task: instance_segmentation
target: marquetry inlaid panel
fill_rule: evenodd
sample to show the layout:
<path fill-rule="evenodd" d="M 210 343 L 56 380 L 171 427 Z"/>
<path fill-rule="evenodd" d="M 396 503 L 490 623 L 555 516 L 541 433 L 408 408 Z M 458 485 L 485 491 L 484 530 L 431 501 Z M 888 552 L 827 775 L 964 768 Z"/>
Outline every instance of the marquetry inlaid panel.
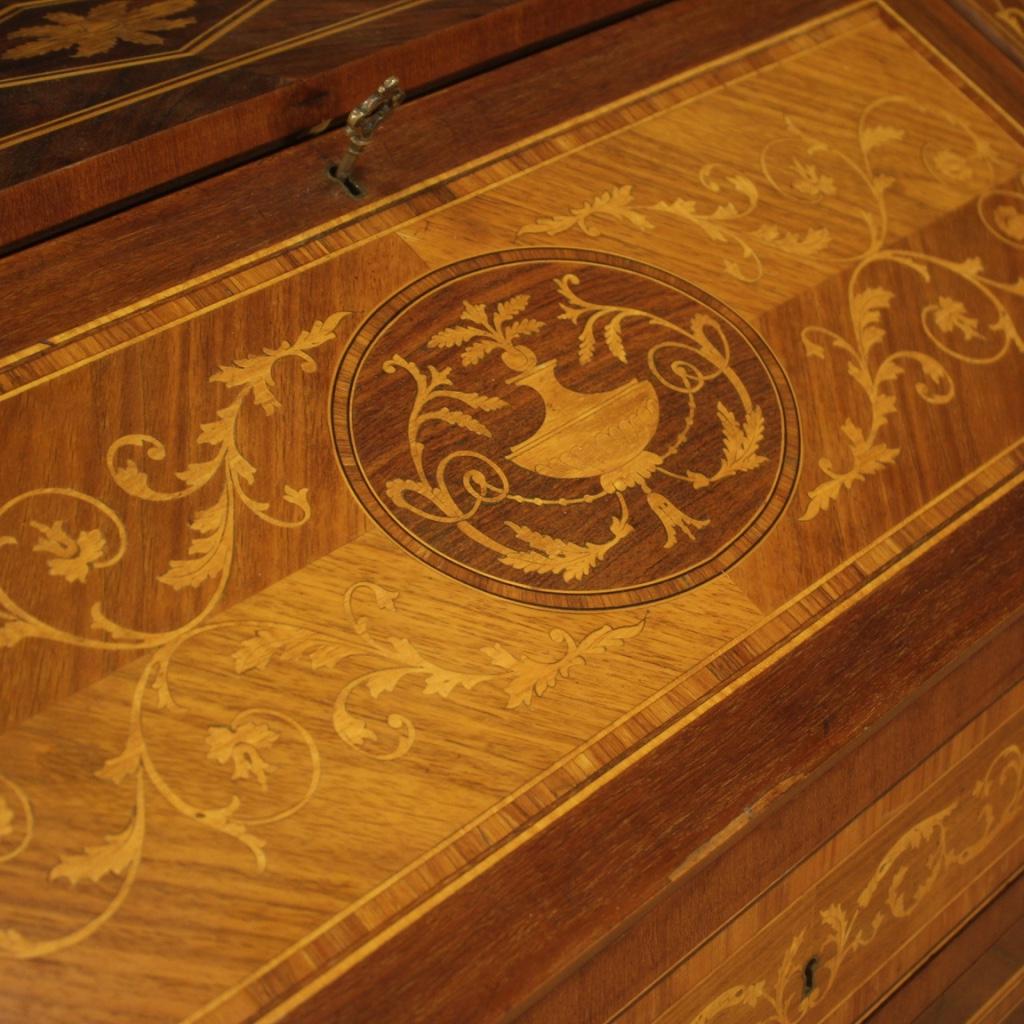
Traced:
<path fill-rule="evenodd" d="M 621 12 L 632 0 L 591 0 L 571 8 L 513 0 L 27 0 L 0 1 L 0 253 L 21 249 L 71 226 L 216 168 L 238 163 L 303 136 L 316 136 L 368 95 L 386 76 L 398 74 L 407 88 L 421 89 L 440 79 Z M 347 205 L 347 194 L 324 175 L 316 195 L 325 216 Z M 278 207 L 272 216 L 290 218 Z"/>
<path fill-rule="evenodd" d="M 428 27 L 433 19 L 440 26 L 455 20 L 434 0 L 394 0 L 373 5 L 361 0 L 292 3 L 287 0 L 15 0 L 0 3 L 0 95 L 4 114 L 0 136 L 0 161 L 6 186 L 27 179 L 56 165 L 47 147 L 75 147 L 76 157 L 95 154 L 114 143 L 125 143 L 194 116 L 194 111 L 176 109 L 172 99 L 184 95 L 205 113 L 268 90 L 284 70 L 303 75 L 332 67 L 339 59 L 359 57 L 377 46 L 373 33 L 391 31 L 398 40 L 410 33 L 408 12 L 418 12 Z M 133 123 L 134 112 L 144 109 L 151 120 L 147 126 Z M 243 77 L 254 70 L 268 77 L 265 85 Z"/>
<path fill-rule="evenodd" d="M 798 460 L 798 424 L 791 389 L 770 349 L 752 328 L 699 289 L 644 264 L 585 250 L 530 249 L 496 253 L 443 268 L 388 300 L 365 323 L 346 352 L 334 393 L 334 428 L 347 478 L 378 523 L 408 549 L 444 572 L 506 597 L 563 607 L 614 607 L 681 592 L 724 572 L 769 528 L 787 502 Z"/>
<path fill-rule="evenodd" d="M 812 24 L 486 159 L 399 201 L 374 206 L 126 309 L 44 339 L 21 323 L 24 344 L 0 363 L 0 431 L 9 472 L 0 482 L 0 1017 L 32 1004 L 34 1020 L 244 1021 L 272 1000 L 280 1016 L 414 922 L 428 900 L 453 893 L 605 783 L 659 729 L 686 730 L 749 685 L 751 664 L 773 666 L 1014 493 L 1024 464 L 1024 285 L 1021 281 L 1024 152 L 1018 127 L 886 10 L 871 3 Z"/>
<path fill-rule="evenodd" d="M 783 1024 L 848 1024 L 859 1019 L 932 952 L 978 903 L 986 901 L 1024 866 L 1021 841 L 1024 806 L 1024 686 L 1017 688 L 927 761 L 707 944 L 677 967 L 615 1020 L 619 1024 L 750 1024 L 769 1020 Z"/>

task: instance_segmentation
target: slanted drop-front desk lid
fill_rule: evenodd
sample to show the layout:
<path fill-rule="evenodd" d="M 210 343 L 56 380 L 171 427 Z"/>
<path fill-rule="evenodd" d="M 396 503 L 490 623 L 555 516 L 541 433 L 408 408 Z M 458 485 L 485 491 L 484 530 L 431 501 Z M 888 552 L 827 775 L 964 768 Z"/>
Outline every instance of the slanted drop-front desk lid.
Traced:
<path fill-rule="evenodd" d="M 302 0 L 17 0 L 0 3 L 0 253 L 32 242 L 296 141 L 341 118 L 388 74 L 400 74 L 406 87 L 421 93 L 472 71 L 651 5 L 643 0 L 589 0 L 567 4 L 543 4 L 530 0 Z"/>
<path fill-rule="evenodd" d="M 1020 544 L 1024 366 L 1024 142 L 1019 124 L 887 6 L 868 2 L 809 21 L 709 67 L 696 67 L 397 198 L 377 203 L 6 357 L 0 367 L 0 428 L 8 471 L 0 483 L 0 1015 L 53 1021 L 496 1020 L 516 1011 L 670 884 L 706 843 L 772 794 L 800 790 L 809 777 L 1019 610 L 1024 564 Z"/>

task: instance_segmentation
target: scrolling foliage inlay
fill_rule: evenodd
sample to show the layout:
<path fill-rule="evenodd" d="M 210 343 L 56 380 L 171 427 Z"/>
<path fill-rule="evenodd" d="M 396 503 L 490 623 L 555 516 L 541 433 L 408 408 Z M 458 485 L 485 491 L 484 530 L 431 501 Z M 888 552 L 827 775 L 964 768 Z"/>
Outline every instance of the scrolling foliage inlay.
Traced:
<path fill-rule="evenodd" d="M 992 151 L 964 120 L 949 112 L 927 107 L 907 96 L 891 95 L 871 102 L 862 110 L 849 151 L 825 142 L 787 116 L 785 133 L 762 147 L 757 175 L 707 163 L 699 172 L 700 185 L 715 199 L 704 204 L 686 197 L 639 205 L 630 185 L 618 185 L 564 214 L 542 218 L 521 228 L 518 234 L 556 236 L 576 230 L 593 237 L 622 228 L 649 233 L 672 221 L 698 227 L 707 240 L 729 248 L 722 269 L 736 279 L 753 284 L 764 276 L 764 253 L 852 266 L 846 291 L 851 331 L 813 324 L 801 331 L 805 354 L 823 360 L 830 349 L 846 361 L 846 371 L 865 395 L 867 416 L 847 416 L 838 428 L 845 453 L 841 462 L 825 456 L 818 460 L 819 480 L 809 491 L 801 519 L 814 519 L 856 484 L 894 464 L 901 451 L 886 436 L 897 411 L 895 381 L 908 372 L 917 373 L 916 394 L 930 405 L 947 404 L 955 397 L 955 384 L 943 360 L 978 366 L 996 363 L 1012 351 L 1024 354 L 1024 339 L 1005 302 L 1010 295 L 1024 298 L 1024 276 L 1010 282 L 993 278 L 975 253 L 960 258 L 891 246 L 888 201 L 896 179 L 875 169 L 877 151 L 910 141 L 910 128 L 891 123 L 899 112 L 927 131 L 917 153 L 931 180 L 978 197 L 975 205 L 981 222 L 1000 243 L 1024 248 L 1024 194 L 1014 189 L 994 189 Z M 854 205 L 860 238 L 837 240 L 826 226 L 811 223 L 803 232 L 786 231 L 759 215 L 764 189 L 812 208 L 833 201 Z M 930 343 L 938 355 L 908 347 L 893 348 L 884 325 L 895 296 L 892 289 L 871 282 L 873 270 L 910 272 L 932 295 L 918 310 L 919 333 L 910 340 Z"/>
<path fill-rule="evenodd" d="M 321 779 L 321 752 L 308 729 L 289 713 L 253 706 L 205 727 L 205 759 L 232 780 L 274 795 L 282 805 L 270 813 L 246 815 L 241 795 L 205 807 L 186 797 L 161 769 L 150 739 L 161 715 L 182 716 L 196 712 L 176 698 L 172 667 L 189 641 L 216 632 L 238 641 L 225 669 L 238 675 L 263 670 L 274 660 L 340 677 L 331 723 L 339 738 L 363 755 L 386 761 L 407 754 L 415 739 L 415 723 L 398 711 L 385 716 L 391 737 L 379 736 L 360 709 L 407 682 L 421 685 L 425 694 L 442 698 L 486 684 L 499 690 L 506 708 L 525 707 L 591 660 L 615 650 L 644 630 L 646 619 L 602 625 L 582 633 L 550 629 L 550 649 L 522 651 L 495 641 L 479 648 L 479 664 L 470 671 L 432 661 L 410 637 L 389 632 L 377 619 L 381 612 L 395 611 L 401 595 L 367 580 L 356 582 L 339 594 L 340 622 L 329 631 L 273 621 L 210 617 L 221 607 L 236 550 L 236 520 L 245 510 L 276 528 L 300 528 L 312 515 L 307 489 L 283 485 L 278 499 L 291 515 L 275 516 L 269 502 L 253 495 L 258 470 L 241 448 L 239 424 L 254 407 L 273 417 L 281 408 L 274 376 L 283 362 L 296 360 L 305 373 L 318 370 L 312 353 L 331 340 L 346 313 L 336 313 L 285 343 L 221 367 L 209 380 L 230 389 L 235 397 L 200 428 L 197 443 L 205 455 L 173 474 L 181 486 L 165 491 L 152 485 L 144 460 L 163 463 L 168 453 L 160 439 L 144 433 L 121 436 L 109 447 L 105 464 L 118 487 L 135 500 L 166 503 L 195 499 L 200 507 L 190 518 L 191 540 L 183 556 L 172 560 L 157 582 L 176 591 L 195 590 L 205 595 L 202 609 L 176 628 L 150 632 L 114 620 L 99 601 L 91 607 L 91 633 L 80 634 L 45 621 L 12 594 L 18 574 L 12 551 L 43 559 L 55 586 L 76 587 L 95 573 L 118 566 L 130 545 L 122 516 L 99 499 L 68 487 L 25 491 L 0 506 L 0 523 L 13 524 L 0 542 L 0 653 L 31 638 L 90 649 L 132 651 L 146 656 L 134 686 L 124 747 L 94 772 L 99 779 L 132 792 L 123 826 L 74 852 L 62 853 L 47 875 L 49 882 L 79 886 L 119 880 L 103 910 L 55 937 L 32 937 L 19 928 L 0 927 L 0 955 L 27 958 L 50 956 L 88 939 L 118 912 L 132 889 L 144 857 L 148 798 L 153 790 L 188 821 L 226 835 L 246 848 L 258 873 L 267 868 L 266 840 L 256 831 L 297 814 L 315 796 Z M 30 796 L 16 780 L 0 772 L 0 865 L 16 860 L 34 841 L 35 819 Z M 47 506 L 60 508 L 63 518 L 42 515 Z"/>
<path fill-rule="evenodd" d="M 969 867 L 1009 829 L 1019 825 L 1024 798 L 1024 753 L 1013 743 L 1001 749 L 969 792 L 914 824 L 889 847 L 854 900 L 833 903 L 818 912 L 819 925 L 809 937 L 807 928 L 796 933 L 774 972 L 757 981 L 732 985 L 709 1002 L 692 1018 L 692 1024 L 737 1024 L 756 1021 L 762 1024 L 795 1024 L 816 1016 L 816 1009 L 827 1000 L 836 1006 L 837 990 L 846 977 L 861 978 L 868 968 L 848 969 L 847 965 L 861 954 L 877 966 L 877 956 L 872 949 L 897 922 L 918 915 L 941 882 L 954 873 Z M 812 954 L 818 961 L 813 990 L 806 991 L 804 964 Z"/>
<path fill-rule="evenodd" d="M 347 666 L 352 668 L 334 703 L 332 722 L 337 736 L 362 753 L 379 760 L 392 760 L 407 754 L 416 739 L 416 726 L 405 714 L 390 712 L 384 722 L 393 735 L 385 739 L 353 706 L 358 694 L 375 701 L 407 682 L 419 685 L 425 695 L 450 699 L 458 690 L 469 691 L 482 687 L 499 688 L 507 710 L 529 705 L 593 658 L 615 650 L 644 631 L 646 617 L 619 625 L 604 624 L 577 638 L 570 632 L 557 626 L 547 633 L 552 649 L 520 654 L 498 641 L 480 647 L 473 667 L 467 670 L 433 660 L 410 637 L 390 634 L 377 619 L 381 612 L 396 612 L 401 594 L 368 581 L 360 581 L 347 588 L 342 603 L 341 627 L 329 630 L 281 623 L 260 623 L 234 653 L 234 668 L 239 674 L 264 669 L 274 660 L 304 667 L 319 673 L 342 672 Z"/>
<path fill-rule="evenodd" d="M 30 637 L 90 649 L 149 652 L 134 688 L 125 747 L 95 772 L 98 777 L 118 786 L 131 784 L 132 804 L 124 827 L 75 853 L 64 853 L 49 873 L 49 880 L 78 885 L 118 876 L 121 884 L 103 910 L 85 923 L 53 938 L 34 939 L 13 928 L 0 928 L 0 953 L 25 958 L 51 955 L 85 940 L 117 913 L 132 887 L 142 860 L 147 823 L 147 791 L 149 786 L 183 817 L 235 839 L 252 854 L 257 871 L 266 867 L 265 841 L 252 830 L 296 814 L 314 794 L 320 777 L 320 753 L 306 728 L 288 714 L 265 708 L 248 708 L 207 729 L 207 758 L 230 769 L 232 780 L 252 780 L 266 790 L 270 771 L 269 751 L 287 734 L 306 751 L 307 781 L 299 797 L 273 814 L 245 816 L 238 795 L 222 806 L 199 807 L 175 788 L 160 770 L 146 741 L 146 711 L 184 713 L 172 694 L 171 666 L 175 657 L 189 638 L 224 627 L 207 622 L 220 605 L 231 571 L 238 514 L 244 509 L 277 528 L 296 528 L 308 521 L 311 512 L 306 490 L 284 485 L 280 500 L 295 511 L 288 517 L 273 515 L 270 504 L 250 492 L 258 471 L 239 446 L 239 420 L 253 404 L 271 416 L 280 408 L 273 375 L 282 362 L 296 360 L 307 373 L 317 369 L 311 353 L 332 339 L 345 313 L 336 313 L 288 342 L 223 367 L 209 379 L 232 390 L 236 397 L 201 427 L 197 442 L 207 455 L 174 474 L 182 486 L 170 491 L 155 489 L 136 459 L 165 460 L 166 450 L 160 439 L 144 434 L 123 435 L 108 448 L 106 463 L 112 478 L 129 496 L 149 502 L 179 502 L 213 489 L 215 496 L 189 519 L 193 536 L 184 557 L 173 560 L 157 582 L 176 590 L 205 588 L 209 593 L 200 611 L 178 627 L 148 632 L 113 620 L 98 602 L 91 607 L 91 634 L 80 635 L 42 620 L 14 597 L 9 583 L 0 584 L 0 649 L 14 647 Z M 92 573 L 117 566 L 130 543 L 122 517 L 111 507 L 86 493 L 68 488 L 45 488 L 24 492 L 0 505 L 0 522 L 19 523 L 26 536 L 0 534 L 0 548 L 12 552 L 31 541 L 31 551 L 46 559 L 49 573 L 69 585 L 81 583 Z M 22 786 L 0 775 L 7 792 L 0 790 L 0 863 L 15 859 L 32 843 L 34 824 L 31 804 Z M 79 517 L 100 521 L 96 528 L 69 528 L 63 519 L 25 521 L 27 514 L 50 503 L 78 510 Z M 19 837 L 13 849 L 6 849 L 11 836 Z"/>
<path fill-rule="evenodd" d="M 623 606 L 680 592 L 721 571 L 752 546 L 779 512 L 791 479 L 796 443 L 795 413 L 786 381 L 764 343 L 749 326 L 697 289 L 650 267 L 594 253 L 541 249 L 497 253 L 440 269 L 387 301 L 360 330 L 341 367 L 334 400 L 336 435 L 345 475 L 372 515 L 397 541 L 433 566 L 486 590 L 532 603 L 578 608 Z"/>

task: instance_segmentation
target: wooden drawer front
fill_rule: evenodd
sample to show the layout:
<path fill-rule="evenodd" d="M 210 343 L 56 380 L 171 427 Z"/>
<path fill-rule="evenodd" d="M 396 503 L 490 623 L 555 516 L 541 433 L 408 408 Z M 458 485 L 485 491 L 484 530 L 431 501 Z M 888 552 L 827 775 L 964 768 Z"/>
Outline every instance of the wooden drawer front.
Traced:
<path fill-rule="evenodd" d="M 616 1018 L 617 1024 L 746 1024 L 756 1022 L 843 1024 L 857 1020 L 1024 865 L 1024 682 L 1009 693 Z"/>

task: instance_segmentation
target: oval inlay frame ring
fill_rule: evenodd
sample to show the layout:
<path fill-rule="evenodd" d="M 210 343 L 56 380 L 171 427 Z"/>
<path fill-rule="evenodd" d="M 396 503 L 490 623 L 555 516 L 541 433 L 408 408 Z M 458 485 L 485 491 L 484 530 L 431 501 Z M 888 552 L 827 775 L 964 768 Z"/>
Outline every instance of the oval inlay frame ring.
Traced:
<path fill-rule="evenodd" d="M 358 328 L 338 367 L 331 398 L 332 433 L 342 472 L 368 515 L 405 550 L 447 575 L 499 597 L 566 611 L 629 607 L 685 592 L 727 571 L 771 529 L 792 493 L 799 463 L 799 419 L 791 387 L 777 359 L 755 329 L 720 301 L 660 268 L 590 249 L 531 248 L 488 253 L 438 268 L 387 298 Z"/>

